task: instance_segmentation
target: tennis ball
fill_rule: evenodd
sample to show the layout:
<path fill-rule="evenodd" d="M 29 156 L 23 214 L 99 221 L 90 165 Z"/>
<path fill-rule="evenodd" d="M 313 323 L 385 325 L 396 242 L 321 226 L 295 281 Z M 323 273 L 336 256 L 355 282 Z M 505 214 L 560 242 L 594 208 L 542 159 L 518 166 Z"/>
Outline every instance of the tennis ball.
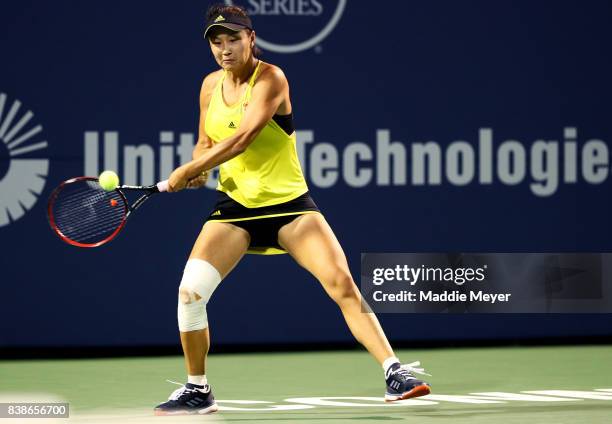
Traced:
<path fill-rule="evenodd" d="M 119 178 L 115 172 L 107 170 L 100 174 L 98 179 L 101 187 L 106 191 L 111 191 L 115 189 L 119 184 Z"/>

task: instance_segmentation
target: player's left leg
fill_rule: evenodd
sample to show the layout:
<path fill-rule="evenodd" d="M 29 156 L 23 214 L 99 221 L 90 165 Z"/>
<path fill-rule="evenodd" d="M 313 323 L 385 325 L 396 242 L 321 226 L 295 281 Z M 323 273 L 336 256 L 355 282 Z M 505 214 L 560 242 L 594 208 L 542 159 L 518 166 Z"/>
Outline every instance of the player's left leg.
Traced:
<path fill-rule="evenodd" d="M 278 235 L 279 244 L 303 267 L 318 279 L 327 293 L 338 305 L 353 335 L 372 355 L 383 367 L 387 384 L 386 400 L 395 400 L 424 395 L 429 393 L 429 385 L 414 378 L 411 372 L 418 372 L 423 370 L 407 365 L 401 367 L 375 315 L 364 300 L 351 275 L 345 255 L 330 226 L 320 213 L 302 215 L 280 229 Z"/>

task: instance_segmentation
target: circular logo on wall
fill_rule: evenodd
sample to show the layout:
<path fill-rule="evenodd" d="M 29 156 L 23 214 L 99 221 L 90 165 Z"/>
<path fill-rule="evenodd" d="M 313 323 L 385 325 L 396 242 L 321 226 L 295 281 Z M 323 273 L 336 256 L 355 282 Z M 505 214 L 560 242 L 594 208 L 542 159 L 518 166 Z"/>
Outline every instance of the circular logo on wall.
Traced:
<path fill-rule="evenodd" d="M 333 31 L 343 14 L 346 4 L 346 0 L 329 1 L 319 0 L 225 0 L 226 5 L 235 5 L 244 7 L 253 19 L 257 35 L 257 44 L 265 50 L 281 53 L 296 53 L 316 46 L 321 42 Z"/>
<path fill-rule="evenodd" d="M 49 166 L 49 159 L 39 158 L 40 150 L 47 148 L 47 141 L 41 140 L 42 126 L 31 123 L 34 114 L 29 110 L 24 113 L 20 111 L 22 103 L 18 100 L 14 100 L 11 104 L 6 94 L 0 92 L 0 227 L 6 226 L 22 217 L 29 210 L 33 207 L 44 188 Z"/>

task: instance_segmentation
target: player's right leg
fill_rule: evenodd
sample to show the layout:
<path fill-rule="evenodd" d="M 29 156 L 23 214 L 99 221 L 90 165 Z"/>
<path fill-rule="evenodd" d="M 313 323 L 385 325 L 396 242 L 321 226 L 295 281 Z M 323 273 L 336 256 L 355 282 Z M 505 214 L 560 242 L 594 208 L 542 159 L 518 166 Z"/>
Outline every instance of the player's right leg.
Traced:
<path fill-rule="evenodd" d="M 178 316 L 181 341 L 184 353 L 188 379 L 187 383 L 173 392 L 168 401 L 159 405 L 155 409 L 156 415 L 201 414 L 214 412 L 218 409 L 206 380 L 206 356 L 210 345 L 206 305 L 213 292 L 220 282 L 237 264 L 246 252 L 250 241 L 250 235 L 243 229 L 228 223 L 208 221 L 204 226 L 193 248 L 185 268 L 179 290 Z"/>

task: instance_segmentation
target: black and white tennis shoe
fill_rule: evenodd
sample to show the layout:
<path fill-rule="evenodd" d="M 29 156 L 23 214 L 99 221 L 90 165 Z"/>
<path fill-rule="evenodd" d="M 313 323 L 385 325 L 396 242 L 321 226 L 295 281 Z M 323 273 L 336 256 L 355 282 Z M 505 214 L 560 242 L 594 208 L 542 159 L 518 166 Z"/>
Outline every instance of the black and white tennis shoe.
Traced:
<path fill-rule="evenodd" d="M 216 403 L 209 384 L 203 386 L 187 383 L 184 385 L 169 380 L 169 382 L 183 386 L 175 390 L 170 396 L 167 401 L 155 407 L 154 412 L 155 415 L 179 415 L 202 414 L 209 414 L 217 411 L 218 407 Z"/>
<path fill-rule="evenodd" d="M 385 376 L 386 384 L 385 401 L 390 402 L 424 396 L 431 392 L 430 386 L 427 382 L 417 379 L 414 375 L 414 373 L 426 375 L 431 375 L 424 372 L 424 368 L 418 368 L 421 362 L 417 362 L 401 365 L 397 363 L 390 366 Z"/>

